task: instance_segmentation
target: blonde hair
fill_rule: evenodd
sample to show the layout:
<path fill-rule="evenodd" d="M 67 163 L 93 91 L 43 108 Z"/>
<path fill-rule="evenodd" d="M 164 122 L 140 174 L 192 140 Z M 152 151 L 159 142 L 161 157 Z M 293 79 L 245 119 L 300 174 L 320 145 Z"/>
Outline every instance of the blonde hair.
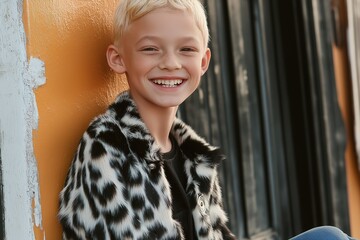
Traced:
<path fill-rule="evenodd" d="M 203 36 L 205 46 L 209 45 L 208 44 L 209 38 L 209 31 L 207 23 L 206 14 L 203 6 L 199 0 L 121 0 L 119 5 L 116 10 L 114 18 L 114 41 L 116 45 L 122 37 L 127 28 L 131 23 L 147 14 L 148 13 L 156 9 L 164 7 L 170 7 L 176 9 L 189 11 L 193 16 L 196 23 Z"/>

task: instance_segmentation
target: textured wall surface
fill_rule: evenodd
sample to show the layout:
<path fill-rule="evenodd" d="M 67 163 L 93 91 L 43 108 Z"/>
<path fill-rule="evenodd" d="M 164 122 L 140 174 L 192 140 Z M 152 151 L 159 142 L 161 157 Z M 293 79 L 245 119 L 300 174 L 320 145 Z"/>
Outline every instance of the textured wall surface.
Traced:
<path fill-rule="evenodd" d="M 28 59 L 26 54 L 24 29 L 22 21 L 22 1 L 1 1 L 0 8 L 0 127 L 0 138 L 2 181 L 4 200 L 5 239 L 34 239 L 33 225 L 41 227 L 41 210 L 39 202 L 39 190 L 37 165 L 33 153 L 32 134 L 32 130 L 37 127 L 38 116 L 33 89 L 37 87 L 45 82 L 43 62 L 34 58 Z"/>
<path fill-rule="evenodd" d="M 33 134 L 35 156 L 38 164 L 43 228 L 35 228 L 36 239 L 42 239 L 42 235 L 46 235 L 46 239 L 54 240 L 61 239 L 60 234 L 61 229 L 56 216 L 58 207 L 58 195 L 64 183 L 66 174 L 78 143 L 90 120 L 95 116 L 105 110 L 109 103 L 113 101 L 117 94 L 127 88 L 126 80 L 122 77 L 117 77 L 110 71 L 106 61 L 105 51 L 111 40 L 112 16 L 118 0 L 90 0 L 84 1 L 62 0 L 45 1 L 41 0 L 28 0 L 24 6 L 24 14 L 23 18 L 26 32 L 28 56 L 35 57 L 41 59 L 45 65 L 46 83 L 35 91 L 39 115 L 39 127 Z"/>

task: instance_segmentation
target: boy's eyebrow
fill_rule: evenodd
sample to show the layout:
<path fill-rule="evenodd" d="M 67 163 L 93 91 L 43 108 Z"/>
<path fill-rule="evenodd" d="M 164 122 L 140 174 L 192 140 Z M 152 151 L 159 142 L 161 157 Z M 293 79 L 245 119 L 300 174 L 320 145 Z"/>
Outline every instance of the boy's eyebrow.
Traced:
<path fill-rule="evenodd" d="M 140 38 L 136 43 L 136 44 L 145 40 L 158 40 L 159 38 L 160 37 L 152 36 L 144 36 Z"/>
<path fill-rule="evenodd" d="M 145 40 L 152 40 L 156 41 L 157 40 L 161 40 L 162 38 L 162 37 L 150 35 L 146 35 L 148 36 L 144 36 L 139 39 L 136 43 L 137 44 Z M 194 41 L 199 42 L 198 39 L 192 36 L 186 36 L 181 38 L 181 41 Z"/>

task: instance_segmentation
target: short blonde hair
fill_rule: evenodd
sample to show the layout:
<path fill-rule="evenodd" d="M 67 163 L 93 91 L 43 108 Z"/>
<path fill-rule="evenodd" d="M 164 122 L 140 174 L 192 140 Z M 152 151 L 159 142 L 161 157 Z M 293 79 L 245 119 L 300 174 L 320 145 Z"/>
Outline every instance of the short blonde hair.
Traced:
<path fill-rule="evenodd" d="M 124 33 L 129 25 L 136 20 L 142 17 L 148 13 L 156 9 L 164 7 L 170 7 L 176 9 L 189 11 L 193 16 L 196 23 L 203 36 L 204 40 L 205 48 L 208 44 L 209 38 L 209 31 L 207 23 L 206 14 L 203 6 L 199 0 L 121 0 L 119 5 L 116 10 L 114 18 L 114 40 L 115 44 L 118 44 Z"/>

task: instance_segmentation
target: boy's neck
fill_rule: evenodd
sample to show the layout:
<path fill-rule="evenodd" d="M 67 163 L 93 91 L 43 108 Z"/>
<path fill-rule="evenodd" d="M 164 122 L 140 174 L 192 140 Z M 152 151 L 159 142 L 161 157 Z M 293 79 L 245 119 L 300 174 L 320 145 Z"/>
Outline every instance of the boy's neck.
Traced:
<path fill-rule="evenodd" d="M 170 151 L 172 146 L 169 136 L 173 123 L 175 119 L 178 107 L 163 107 L 157 106 L 148 102 L 134 99 L 138 109 L 138 111 L 143 121 L 158 145 L 159 145 L 161 152 L 166 152 Z"/>

